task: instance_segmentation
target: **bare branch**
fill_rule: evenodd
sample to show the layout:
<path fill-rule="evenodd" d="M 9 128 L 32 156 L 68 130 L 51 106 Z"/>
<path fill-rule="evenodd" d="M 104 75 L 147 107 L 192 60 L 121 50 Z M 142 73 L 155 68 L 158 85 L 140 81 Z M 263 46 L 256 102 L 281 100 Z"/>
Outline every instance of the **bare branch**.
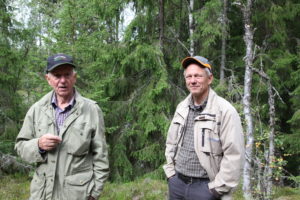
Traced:
<path fill-rule="evenodd" d="M 169 27 L 169 30 L 173 33 L 174 37 L 183 48 L 187 51 L 190 56 L 191 54 L 189 50 L 183 43 L 184 42 L 181 42 L 175 32 Z"/>

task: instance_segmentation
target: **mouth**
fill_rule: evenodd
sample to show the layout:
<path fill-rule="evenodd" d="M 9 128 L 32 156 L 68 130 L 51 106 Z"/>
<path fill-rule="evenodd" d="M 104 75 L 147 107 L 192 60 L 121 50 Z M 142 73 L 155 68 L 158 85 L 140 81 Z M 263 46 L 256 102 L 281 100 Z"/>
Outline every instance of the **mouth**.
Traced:
<path fill-rule="evenodd" d="M 65 86 L 59 86 L 58 88 L 61 90 L 66 90 L 68 88 Z"/>

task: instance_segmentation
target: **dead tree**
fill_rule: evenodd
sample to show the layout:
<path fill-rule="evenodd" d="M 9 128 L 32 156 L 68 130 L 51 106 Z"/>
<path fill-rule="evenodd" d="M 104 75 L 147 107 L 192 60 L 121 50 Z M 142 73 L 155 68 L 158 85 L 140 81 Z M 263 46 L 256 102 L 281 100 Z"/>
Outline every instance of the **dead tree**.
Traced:
<path fill-rule="evenodd" d="M 269 148 L 265 158 L 266 160 L 265 170 L 263 181 L 264 189 L 263 187 L 264 195 L 264 199 L 268 200 L 271 199 L 273 182 L 272 183 L 273 170 L 272 166 L 275 158 L 275 147 L 274 143 L 275 135 L 275 95 L 273 92 L 274 88 L 271 83 L 271 81 L 267 74 L 263 71 L 252 68 L 253 71 L 257 73 L 267 82 L 268 94 L 269 114 L 269 137 L 268 144 Z"/>

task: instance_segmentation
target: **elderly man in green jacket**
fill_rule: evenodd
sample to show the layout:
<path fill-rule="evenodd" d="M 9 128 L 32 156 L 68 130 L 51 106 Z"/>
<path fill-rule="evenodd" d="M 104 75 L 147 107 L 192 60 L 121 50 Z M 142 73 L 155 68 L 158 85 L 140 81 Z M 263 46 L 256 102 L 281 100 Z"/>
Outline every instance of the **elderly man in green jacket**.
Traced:
<path fill-rule="evenodd" d="M 27 113 L 22 127 L 16 140 L 15 149 L 22 159 L 31 163 L 35 163 L 37 167 L 32 180 L 30 188 L 30 200 L 82 200 L 86 199 L 91 200 L 98 199 L 103 188 L 104 183 L 108 177 L 109 171 L 109 167 L 107 147 L 104 131 L 104 124 L 102 112 L 97 103 L 81 96 L 74 87 L 76 79 L 75 65 L 71 56 L 64 54 L 56 54 L 48 58 L 45 78 L 54 90 L 47 94 L 32 106 Z"/>
<path fill-rule="evenodd" d="M 240 117 L 234 107 L 227 101 L 218 95 L 210 88 L 213 78 L 210 62 L 206 58 L 199 56 L 185 58 L 182 63 L 186 85 L 190 93 L 177 107 L 169 129 L 166 144 L 166 149 L 165 153 L 167 162 L 164 166 L 165 173 L 168 179 L 170 200 L 215 200 L 219 199 L 226 200 L 232 199 L 232 190 L 238 185 L 244 158 L 244 140 Z"/>

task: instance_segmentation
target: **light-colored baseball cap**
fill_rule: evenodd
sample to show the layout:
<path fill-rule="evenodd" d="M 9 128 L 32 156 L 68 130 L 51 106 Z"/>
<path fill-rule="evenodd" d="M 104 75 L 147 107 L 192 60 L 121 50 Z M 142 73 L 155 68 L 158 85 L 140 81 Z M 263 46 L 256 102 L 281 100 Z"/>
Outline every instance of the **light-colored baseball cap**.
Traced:
<path fill-rule="evenodd" d="M 186 69 L 190 64 L 195 63 L 200 65 L 204 67 L 209 69 L 211 72 L 212 68 L 211 63 L 205 58 L 201 56 L 195 56 L 191 57 L 188 57 L 184 58 L 181 62 L 183 68 Z"/>

